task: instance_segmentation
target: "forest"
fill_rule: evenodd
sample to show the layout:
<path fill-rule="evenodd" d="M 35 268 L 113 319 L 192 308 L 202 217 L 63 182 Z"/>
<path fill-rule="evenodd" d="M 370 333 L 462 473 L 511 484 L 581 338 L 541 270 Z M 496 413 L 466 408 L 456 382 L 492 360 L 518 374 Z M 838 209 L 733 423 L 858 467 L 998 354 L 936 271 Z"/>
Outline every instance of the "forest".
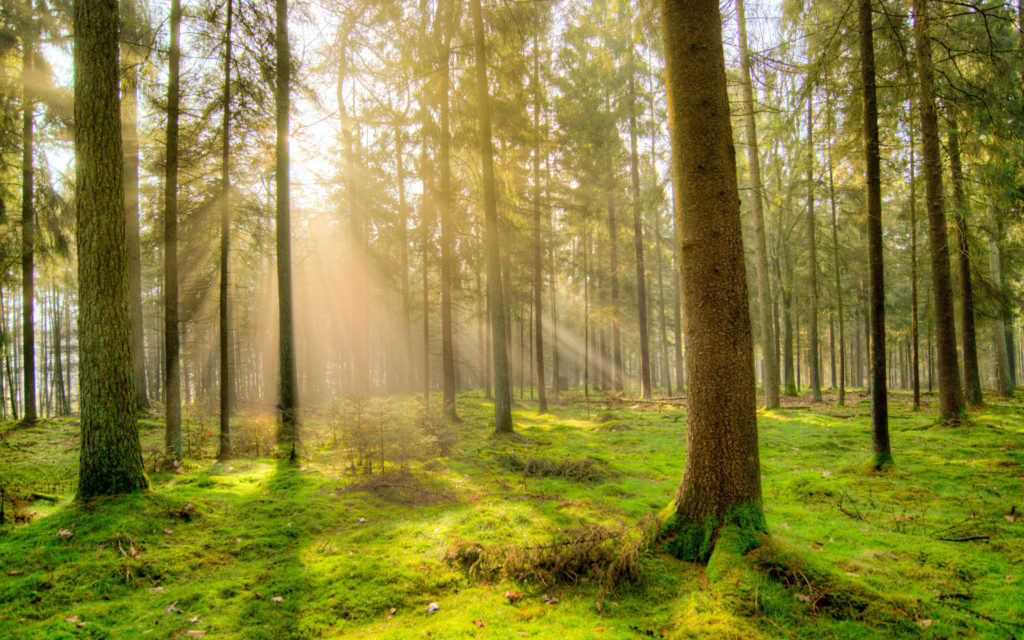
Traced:
<path fill-rule="evenodd" d="M 75 638 L 644 638 L 762 640 L 793 638 L 1024 639 L 1024 408 L 1017 382 L 1024 368 L 1024 0 L 5 0 L 0 3 L 0 640 Z"/>

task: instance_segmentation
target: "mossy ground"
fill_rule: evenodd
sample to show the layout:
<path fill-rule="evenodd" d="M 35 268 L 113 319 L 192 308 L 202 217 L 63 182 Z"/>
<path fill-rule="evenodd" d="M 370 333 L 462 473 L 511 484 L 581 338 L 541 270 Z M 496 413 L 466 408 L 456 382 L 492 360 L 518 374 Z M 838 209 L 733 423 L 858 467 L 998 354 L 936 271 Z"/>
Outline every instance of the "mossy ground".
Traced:
<path fill-rule="evenodd" d="M 514 415 L 520 439 L 490 438 L 490 405 L 470 393 L 460 398 L 461 422 L 451 456 L 424 461 L 376 486 L 348 473 L 341 453 L 328 447 L 309 447 L 299 469 L 273 459 L 191 460 L 182 474 L 154 473 L 152 492 L 76 505 L 67 495 L 54 505 L 42 500 L 23 507 L 36 514 L 30 523 L 0 526 L 0 638 L 163 638 L 201 636 L 209 638 L 619 638 L 654 637 L 779 638 L 1024 638 L 1024 434 L 1024 404 L 992 398 L 961 427 L 936 427 L 934 407 L 913 414 L 905 397 L 893 395 L 891 427 L 895 465 L 881 472 L 872 470 L 867 398 L 852 393 L 846 408 L 797 402 L 759 416 L 766 518 L 772 541 L 747 554 L 713 556 L 709 567 L 680 561 L 658 550 L 642 558 L 644 580 L 601 600 L 598 584 L 556 585 L 487 583 L 443 563 L 445 550 L 460 540 L 492 545 L 531 545 L 550 540 L 556 531 L 589 523 L 624 529 L 668 503 L 682 473 L 685 415 L 672 405 L 626 405 L 562 406 L 540 417 L 526 403 Z M 0 424 L 0 479 L 46 492 L 74 476 L 77 463 L 77 424 L 61 419 L 21 430 Z M 508 453 L 523 459 L 592 459 L 602 472 L 596 481 L 529 476 L 508 467 Z M 158 450 L 162 435 L 158 422 L 142 423 L 144 451 Z M 520 590 L 523 598 L 509 605 L 503 593 Z"/>

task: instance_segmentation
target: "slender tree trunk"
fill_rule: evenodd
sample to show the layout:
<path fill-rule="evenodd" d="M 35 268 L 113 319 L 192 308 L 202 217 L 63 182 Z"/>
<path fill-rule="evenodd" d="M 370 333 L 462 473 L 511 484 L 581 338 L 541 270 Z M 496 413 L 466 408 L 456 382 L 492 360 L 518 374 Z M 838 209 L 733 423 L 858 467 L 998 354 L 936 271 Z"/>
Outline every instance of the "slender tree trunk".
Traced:
<path fill-rule="evenodd" d="M 924 161 L 932 277 L 939 391 L 939 408 L 942 419 L 947 422 L 958 421 L 963 410 L 963 401 L 958 363 L 946 223 L 944 211 L 937 115 L 933 87 L 933 77 L 927 0 L 914 0 L 914 27 L 919 83 L 919 93 L 923 157 Z"/>
<path fill-rule="evenodd" d="M 973 286 L 971 280 L 969 241 L 966 219 L 967 202 L 964 192 L 958 130 L 956 123 L 955 114 L 951 114 L 949 133 L 949 153 L 954 200 L 953 215 L 961 292 L 960 320 L 963 333 L 964 385 L 965 398 L 968 404 L 974 406 L 982 404 L 982 396 L 978 362 L 976 332 L 975 327 Z"/>
<path fill-rule="evenodd" d="M 627 67 L 629 75 L 627 91 L 629 98 L 631 191 L 634 238 L 637 294 L 637 308 L 639 331 L 641 397 L 649 400 L 652 396 L 646 275 L 645 266 L 639 167 L 637 111 L 633 43 L 631 38 Z"/>
<path fill-rule="evenodd" d="M 679 258 L 677 249 L 673 263 L 673 276 L 674 298 L 673 305 L 674 355 L 676 374 L 676 388 L 681 395 L 685 390 L 685 370 L 683 356 L 683 347 L 681 313 L 682 302 L 681 297 L 681 267 L 678 263 Z M 675 204 L 675 200 L 673 197 L 673 221 L 679 219 Z M 678 239 L 678 231 L 672 235 Z M 678 224 L 674 222 L 674 228 Z"/>
<path fill-rule="evenodd" d="M 5 340 L 3 343 L 3 355 L 10 401 L 11 413 L 12 420 L 18 421 L 19 413 L 17 399 L 17 389 L 13 372 L 11 350 L 11 340 Z M 3 322 L 3 331 L 5 335 L 10 335 L 7 320 L 7 314 L 4 306 L 3 293 L 3 287 L 0 287 L 0 316 Z"/>
<path fill-rule="evenodd" d="M 404 141 L 402 125 L 396 124 L 395 129 L 395 153 L 399 202 L 399 233 L 398 244 L 400 252 L 400 262 L 401 268 L 400 281 L 402 301 L 401 353 L 401 363 L 407 363 L 412 342 L 411 333 L 411 310 L 409 266 L 408 207 L 405 188 Z M 404 394 L 411 389 L 410 371 L 412 366 L 401 366 L 402 373 L 400 388 Z"/>
<path fill-rule="evenodd" d="M 221 164 L 221 209 L 220 232 L 221 236 L 220 255 L 219 326 L 219 361 L 220 365 L 219 388 L 220 413 L 219 420 L 220 431 L 218 459 L 223 460 L 232 456 L 230 424 L 233 377 L 230 358 L 229 277 L 229 261 L 231 214 L 230 137 L 231 111 L 232 20 L 233 16 L 233 0 L 227 0 L 226 11 L 224 61 L 222 149 Z"/>
<path fill-rule="evenodd" d="M 118 48 L 118 6 L 116 0 L 74 0 L 72 25 L 76 36 L 73 43 L 76 191 L 80 368 L 81 404 L 81 441 L 78 494 L 83 499 L 98 495 L 132 492 L 147 487 L 137 429 L 132 372 L 124 203 L 118 91 L 119 87 Z"/>
<path fill-rule="evenodd" d="M 866 172 L 867 229 L 868 241 L 870 315 L 872 435 L 875 468 L 892 462 L 888 424 L 885 329 L 885 305 L 880 160 L 875 68 L 873 41 L 871 0 L 859 0 L 860 54 L 863 103 L 863 126 Z"/>
<path fill-rule="evenodd" d="M 1005 296 L 1002 280 L 1002 266 L 999 239 L 1001 235 L 1001 225 L 996 223 L 996 232 L 989 237 L 990 269 L 993 287 L 997 293 L 1000 310 L 992 324 L 992 345 L 996 375 L 996 389 L 1002 397 L 1009 397 L 1013 391 L 1013 386 L 1009 368 L 1009 356 L 1003 321 L 1003 309 L 1006 305 Z"/>
<path fill-rule="evenodd" d="M 180 350 L 178 316 L 177 203 L 179 110 L 180 106 L 179 75 L 180 53 L 179 37 L 181 18 L 180 0 L 172 0 L 170 20 L 171 37 L 168 78 L 166 159 L 165 164 L 164 271 L 165 356 L 164 365 L 165 391 L 165 451 L 168 456 L 178 460 L 182 459 L 181 409 L 179 368 L 180 364 Z"/>
<path fill-rule="evenodd" d="M 536 380 L 538 391 L 538 412 L 542 414 L 548 411 L 545 383 L 542 304 L 543 286 L 541 216 L 540 133 L 540 114 L 542 95 L 539 70 L 540 63 L 538 50 L 537 37 L 533 44 L 534 128 L 537 137 L 532 150 L 534 193 L 532 232 L 533 272 L 533 296 L 534 326 L 533 331 L 535 344 Z"/>
<path fill-rule="evenodd" d="M 35 101 L 32 88 L 35 84 L 34 69 L 36 29 L 34 13 L 30 0 L 26 1 L 29 23 L 23 33 L 23 66 L 22 75 L 23 97 L 22 162 L 22 332 L 24 424 L 34 424 L 37 418 L 36 405 L 34 312 L 34 247 L 35 243 L 34 176 L 33 158 Z"/>
<path fill-rule="evenodd" d="M 290 179 L 289 116 L 291 65 L 287 26 L 287 0 L 275 0 L 276 16 L 275 42 L 276 54 L 276 87 L 275 104 L 276 126 L 276 228 L 277 276 L 279 311 L 279 374 L 280 378 L 278 443 L 287 451 L 291 460 L 297 460 L 297 448 L 300 441 L 298 414 L 297 375 L 295 361 L 292 291 L 290 215 Z"/>
<path fill-rule="evenodd" d="M 140 58 L 132 40 L 138 37 L 138 21 L 133 2 L 125 2 L 120 6 L 123 13 L 127 12 L 129 34 L 124 34 L 127 25 L 122 24 L 122 41 L 127 36 L 130 41 L 121 45 L 122 62 L 128 66 L 123 70 L 121 90 L 121 115 L 124 155 L 123 168 L 125 184 L 125 204 L 129 281 L 129 295 L 131 320 L 133 373 L 136 406 L 141 410 L 150 408 L 146 385 L 143 318 L 141 284 L 141 261 L 139 203 L 139 146 L 137 118 L 138 66 Z"/>
<path fill-rule="evenodd" d="M 511 415 L 511 396 L 509 380 L 508 354 L 506 348 L 506 325 L 505 302 L 500 273 L 501 261 L 496 187 L 494 175 L 490 104 L 486 65 L 487 65 L 485 36 L 480 0 L 470 0 L 474 32 L 474 44 L 476 59 L 476 78 L 480 119 L 480 141 L 482 162 L 484 209 L 486 223 L 487 267 L 487 283 L 490 301 L 490 315 L 492 324 L 493 362 L 495 389 L 495 433 L 510 433 L 514 430 Z"/>
<path fill-rule="evenodd" d="M 556 264 L 556 245 L 553 241 L 548 243 L 549 252 L 550 294 L 551 321 L 552 325 L 551 332 L 552 364 L 552 387 L 555 401 L 557 405 L 562 387 L 561 379 L 562 379 L 558 331 L 559 331 L 557 307 Z M 545 152 L 546 183 L 549 189 L 546 195 L 546 204 L 548 211 L 549 232 L 553 233 L 554 227 L 554 217 L 550 194 L 551 177 L 550 156 Z M 547 139 L 547 129 L 545 125 L 545 139 Z"/>
<path fill-rule="evenodd" d="M 623 392 L 622 356 L 620 322 L 617 243 L 618 235 L 615 201 L 615 193 L 610 189 L 607 194 L 608 208 L 609 263 L 609 270 L 611 301 L 611 323 L 613 358 L 613 367 L 611 384 L 616 392 Z"/>
<path fill-rule="evenodd" d="M 718 1 L 714 0 L 662 0 L 668 103 L 672 135 L 674 184 L 677 195 L 684 294 L 689 387 L 684 475 L 674 500 L 678 555 L 692 559 L 707 559 L 721 526 L 736 526 L 747 529 L 764 529 L 758 456 L 754 367 L 738 195 Z"/>
<path fill-rule="evenodd" d="M 911 317 L 911 328 L 912 370 L 911 381 L 913 393 L 913 406 L 915 411 L 920 411 L 920 382 L 919 339 L 918 286 L 917 241 L 917 230 L 915 148 L 912 123 L 913 119 L 913 112 L 912 101 L 908 97 L 908 128 L 910 132 L 910 233 Z"/>
<path fill-rule="evenodd" d="M 441 84 L 438 97 L 440 115 L 439 148 L 440 183 L 439 188 L 440 200 L 441 250 L 441 311 L 442 333 L 442 406 L 444 414 L 451 419 L 457 419 L 455 392 L 455 372 L 452 305 L 452 250 L 453 246 L 452 191 L 450 172 L 449 83 L 450 35 L 447 26 L 441 26 L 443 33 L 439 38 L 440 76 Z M 446 12 L 441 11 L 441 23 L 451 19 Z"/>
<path fill-rule="evenodd" d="M 767 409 L 779 407 L 779 371 L 778 360 L 772 347 L 775 341 L 771 317 L 772 303 L 769 282 L 768 261 L 764 227 L 763 192 L 754 107 L 750 57 L 743 0 L 737 0 L 736 4 L 741 60 L 741 87 L 744 117 L 746 149 L 749 167 L 754 236 L 754 242 L 762 352 L 762 374 Z"/>
<path fill-rule="evenodd" d="M 808 94 L 808 121 L 807 125 L 808 147 L 808 165 L 807 169 L 808 191 L 807 215 L 809 282 L 810 286 L 809 313 L 809 369 L 810 379 L 809 383 L 812 395 L 812 401 L 820 402 L 822 398 L 821 393 L 821 383 L 819 366 L 817 277 L 816 242 L 816 236 L 814 212 L 814 157 L 812 95 Z"/>

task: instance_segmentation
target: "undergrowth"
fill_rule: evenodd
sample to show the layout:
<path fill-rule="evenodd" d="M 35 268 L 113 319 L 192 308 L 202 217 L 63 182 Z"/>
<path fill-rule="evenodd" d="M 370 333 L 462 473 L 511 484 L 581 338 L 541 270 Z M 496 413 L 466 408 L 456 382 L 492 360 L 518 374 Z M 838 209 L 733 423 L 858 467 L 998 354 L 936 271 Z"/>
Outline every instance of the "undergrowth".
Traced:
<path fill-rule="evenodd" d="M 0 539 L 0 638 L 257 638 L 559 638 L 1024 638 L 1024 428 L 1021 403 L 993 398 L 958 426 L 934 428 L 934 406 L 916 414 L 899 394 L 890 402 L 894 466 L 872 470 L 868 405 L 854 392 L 845 408 L 793 399 L 788 407 L 759 415 L 766 537 L 732 539 L 727 526 L 705 565 L 678 560 L 654 539 L 654 515 L 670 500 L 682 473 L 686 416 L 671 403 L 631 406 L 619 397 L 607 406 L 565 404 L 540 417 L 525 401 L 515 415 L 518 439 L 488 438 L 492 406 L 470 393 L 459 397 L 460 424 L 447 424 L 412 401 L 351 401 L 304 415 L 305 443 L 298 466 L 269 458 L 272 418 L 259 414 L 241 416 L 245 458 L 218 463 L 198 435 L 192 457 L 180 469 L 156 470 L 163 432 L 159 422 L 144 420 L 140 430 L 155 490 L 144 494 L 73 503 L 79 428 L 73 419 L 47 421 L 23 430 L 0 424 L 0 479 L 8 493 Z M 364 437 L 351 429 L 356 421 L 372 433 Z"/>

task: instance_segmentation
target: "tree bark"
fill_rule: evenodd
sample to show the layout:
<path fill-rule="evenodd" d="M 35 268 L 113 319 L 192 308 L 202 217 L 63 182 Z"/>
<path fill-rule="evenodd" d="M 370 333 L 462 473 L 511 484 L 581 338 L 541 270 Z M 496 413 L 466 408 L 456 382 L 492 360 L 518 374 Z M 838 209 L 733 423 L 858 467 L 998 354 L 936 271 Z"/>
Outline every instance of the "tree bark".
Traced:
<path fill-rule="evenodd" d="M 533 72 L 534 108 L 533 119 L 535 140 L 532 151 L 534 194 L 532 228 L 533 278 L 533 299 L 534 325 L 533 329 L 536 369 L 536 382 L 538 390 L 538 412 L 542 414 L 548 412 L 545 380 L 542 301 L 543 297 L 543 250 L 541 228 L 541 186 L 540 163 L 540 116 L 542 89 L 540 84 L 538 40 L 539 36 L 533 42 Z"/>
<path fill-rule="evenodd" d="M 492 331 L 495 409 L 495 433 L 510 433 L 514 430 L 511 415 L 511 394 L 509 376 L 505 303 L 501 279 L 501 260 L 496 188 L 494 174 L 489 87 L 487 83 L 487 66 L 485 35 L 480 0 L 471 0 L 471 9 L 473 22 L 477 93 L 480 118 L 480 141 L 483 181 L 483 202 L 486 226 L 487 264 L 487 283 Z"/>
<path fill-rule="evenodd" d="M 807 219 L 809 282 L 810 287 L 809 310 L 809 370 L 810 378 L 809 385 L 811 389 L 812 401 L 820 402 L 822 398 L 819 364 L 818 315 L 817 280 L 816 237 L 814 210 L 814 157 L 812 94 L 808 94 L 808 120 L 807 124 L 808 150 L 808 159 L 807 176 L 808 186 Z"/>
<path fill-rule="evenodd" d="M 229 273 L 230 232 L 231 220 L 231 194 L 230 153 L 232 36 L 233 0 L 227 0 L 226 9 L 224 63 L 221 175 L 220 232 L 221 236 L 220 251 L 219 316 L 219 361 L 220 365 L 219 388 L 220 413 L 219 420 L 220 431 L 218 459 L 223 460 L 232 456 L 231 447 L 230 424 L 233 377 L 230 358 Z"/>
<path fill-rule="evenodd" d="M 438 98 L 440 115 L 439 152 L 440 183 L 441 267 L 442 372 L 442 406 L 444 414 L 451 419 L 457 419 L 455 392 L 455 367 L 453 337 L 452 294 L 452 251 L 453 241 L 452 202 L 452 190 L 450 172 L 450 148 L 451 136 L 449 128 L 449 87 L 450 29 L 445 25 L 452 19 L 445 11 L 441 11 L 439 20 L 442 33 L 439 37 L 440 77 L 441 82 Z"/>
<path fill-rule="evenodd" d="M 714 0 L 662 0 L 662 32 L 665 45 L 668 104 L 672 136 L 674 185 L 677 196 L 685 326 L 687 349 L 688 399 L 685 468 L 675 499 L 676 553 L 689 559 L 707 559 L 720 527 L 728 525 L 764 530 L 757 437 L 755 380 L 740 213 L 718 2 Z"/>
<path fill-rule="evenodd" d="M 913 407 L 915 411 L 920 411 L 920 378 L 919 337 L 918 286 L 917 241 L 916 179 L 915 158 L 915 142 L 913 134 L 913 107 L 910 99 L 908 99 L 908 129 L 910 133 L 910 201 L 909 205 L 910 213 L 911 313 L 911 336 L 912 364 L 911 381 L 913 393 Z"/>
<path fill-rule="evenodd" d="M 170 19 L 170 47 L 168 77 L 166 158 L 165 163 L 164 262 L 164 277 L 165 353 L 164 357 L 165 389 L 165 454 L 179 461 L 183 456 L 182 443 L 180 405 L 180 349 L 178 315 L 177 212 L 178 147 L 180 96 L 179 84 L 181 0 L 172 0 Z"/>
<path fill-rule="evenodd" d="M 27 0 L 28 22 L 23 31 L 23 62 L 22 77 L 23 99 L 22 160 L 22 299 L 23 413 L 23 423 L 34 424 L 37 418 L 36 405 L 34 311 L 34 250 L 35 246 L 34 173 L 33 149 L 34 143 L 34 121 L 35 101 L 32 88 L 35 84 L 34 69 L 36 26 L 31 0 Z"/>
<path fill-rule="evenodd" d="M 276 236 L 279 321 L 279 374 L 280 378 L 278 442 L 288 453 L 290 460 L 296 460 L 300 439 L 298 415 L 297 373 L 295 363 L 292 286 L 290 216 L 290 176 L 289 117 L 291 65 L 287 26 L 287 0 L 275 0 L 276 18 L 275 40 L 276 60 L 275 114 L 276 118 L 276 160 L 275 169 L 276 191 Z"/>
<path fill-rule="evenodd" d="M 75 0 L 73 7 L 73 28 L 76 35 L 73 44 L 76 188 L 79 324 L 81 412 L 81 440 L 78 494 L 80 498 L 129 492 L 147 487 L 138 435 L 132 376 L 131 347 L 119 107 L 118 26 L 118 6 L 115 0 Z"/>
<path fill-rule="evenodd" d="M 846 374 L 846 350 L 844 330 L 844 318 L 843 295 L 841 284 L 841 269 L 838 236 L 838 218 L 835 194 L 831 141 L 832 123 L 832 104 L 829 100 L 828 107 L 829 131 L 827 153 L 828 157 L 829 187 L 829 194 L 832 219 L 832 242 L 836 303 L 837 307 L 836 312 L 838 328 L 839 346 L 838 350 L 839 354 L 838 406 L 844 406 L 845 402 Z"/>
<path fill-rule="evenodd" d="M 630 36 L 627 70 L 629 74 L 627 91 L 629 103 L 631 194 L 632 205 L 637 295 L 637 309 L 639 329 L 640 367 L 641 398 L 650 399 L 652 394 L 646 273 L 645 264 L 640 186 L 635 71 L 634 66 L 634 42 Z"/>
<path fill-rule="evenodd" d="M 929 29 L 928 0 L 914 0 L 914 27 L 919 83 L 919 104 L 925 177 L 934 306 L 936 357 L 936 363 L 939 391 L 939 411 L 944 422 L 958 421 L 963 410 L 963 401 L 957 355 L 948 243 L 944 210 L 937 114 L 933 88 L 933 75 Z"/>
<path fill-rule="evenodd" d="M 951 177 L 954 198 L 953 217 L 961 295 L 960 319 L 963 336 L 964 395 L 968 405 L 975 406 L 982 404 L 982 396 L 978 361 L 975 322 L 973 285 L 971 279 L 970 255 L 966 211 L 967 205 L 963 182 L 959 140 L 955 114 L 951 114 L 951 122 L 948 134 Z"/>

